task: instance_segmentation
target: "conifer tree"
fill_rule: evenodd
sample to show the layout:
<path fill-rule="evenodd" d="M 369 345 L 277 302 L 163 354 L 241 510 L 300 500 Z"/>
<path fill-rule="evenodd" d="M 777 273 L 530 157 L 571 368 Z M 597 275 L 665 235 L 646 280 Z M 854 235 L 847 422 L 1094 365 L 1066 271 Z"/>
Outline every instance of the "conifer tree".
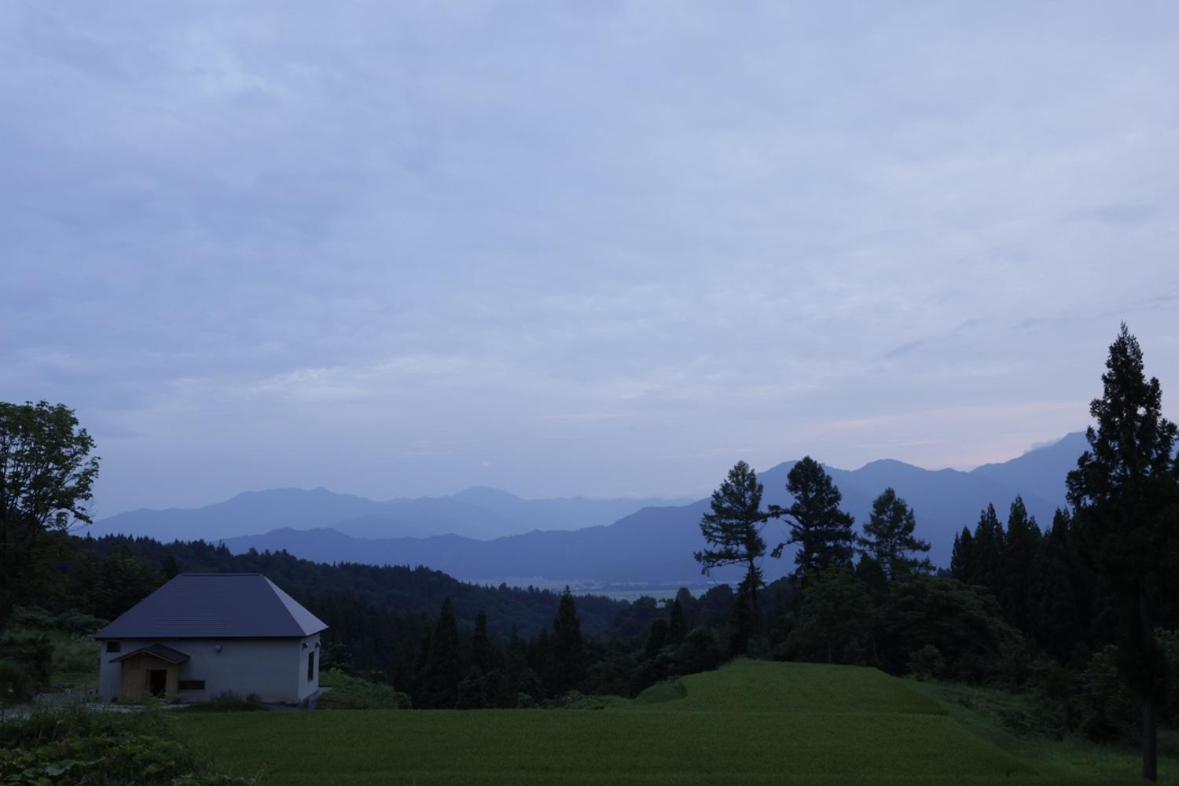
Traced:
<path fill-rule="evenodd" d="M 788 540 L 774 548 L 772 556 L 779 557 L 786 545 L 795 544 L 799 546 L 795 556 L 798 577 L 805 581 L 812 575 L 829 567 L 851 567 L 854 551 L 855 535 L 853 529 L 854 518 L 839 508 L 843 496 L 830 477 L 818 462 L 807 455 L 791 469 L 787 478 L 787 489 L 795 500 L 789 507 L 770 506 L 770 515 L 785 518 L 789 531 Z"/>
<path fill-rule="evenodd" d="M 761 507 L 763 487 L 758 481 L 756 473 L 742 460 L 730 470 L 726 479 L 712 495 L 710 512 L 703 515 L 700 524 L 701 532 L 709 547 L 693 554 L 705 574 L 718 567 L 729 565 L 742 565 L 746 570 L 737 602 L 748 606 L 748 615 L 755 622 L 759 615 L 758 590 L 763 585 L 762 572 L 758 563 L 767 550 L 760 530 L 768 517 Z"/>
<path fill-rule="evenodd" d="M 667 636 L 669 643 L 679 643 L 683 641 L 688 632 L 688 626 L 680 598 L 677 594 L 670 607 Z"/>
<path fill-rule="evenodd" d="M 1005 535 L 1004 529 L 993 505 L 989 504 L 982 512 L 973 537 L 973 573 L 967 581 L 988 588 L 997 600 L 1003 596 L 1004 573 L 1003 566 Z"/>
<path fill-rule="evenodd" d="M 917 573 L 928 573 L 932 567 L 928 558 L 915 556 L 920 553 L 927 553 L 930 549 L 929 543 L 915 537 L 915 514 L 906 502 L 890 486 L 874 502 L 868 522 L 864 526 L 864 536 L 862 543 L 865 550 L 879 566 L 888 582 L 906 578 Z"/>
<path fill-rule="evenodd" d="M 1083 636 L 1078 600 L 1070 559 L 1070 541 L 1068 516 L 1064 511 L 1057 510 L 1050 530 L 1040 539 L 1032 565 L 1028 594 L 1029 626 L 1037 643 L 1060 662 L 1066 662 L 1074 653 Z"/>
<path fill-rule="evenodd" d="M 973 537 L 968 527 L 963 527 L 961 533 L 955 535 L 952 552 L 950 567 L 950 572 L 952 577 L 965 583 L 973 583 L 973 577 L 976 572 L 975 546 Z"/>
<path fill-rule="evenodd" d="M 1137 692 L 1142 710 L 1143 778 L 1157 780 L 1157 706 L 1164 683 L 1165 668 L 1156 635 L 1158 621 L 1174 611 L 1179 570 L 1179 465 L 1175 460 L 1176 425 L 1162 416 L 1160 384 L 1156 378 L 1146 379 L 1141 346 L 1123 322 L 1119 335 L 1109 350 L 1101 398 L 1094 399 L 1089 410 L 1097 425 L 1086 430 L 1089 447 L 1067 479 L 1068 494 L 1084 554 L 1115 595 L 1122 627 L 1119 647 L 1121 672 Z"/>
<path fill-rule="evenodd" d="M 462 671 L 460 647 L 452 601 L 448 596 L 444 602 L 430 638 L 429 651 L 424 682 L 427 706 L 438 708 L 452 708 L 456 706 L 458 695 L 458 686 L 462 676 Z"/>
<path fill-rule="evenodd" d="M 563 693 L 577 687 L 584 677 L 585 663 L 585 649 L 574 599 L 570 589 L 566 587 L 561 597 L 557 616 L 554 621 L 552 642 L 553 692 L 557 694 Z"/>
<path fill-rule="evenodd" d="M 1017 496 L 1011 505 L 1003 544 L 1001 593 L 1000 598 L 1007 620 L 1024 633 L 1030 633 L 1031 618 L 1030 605 L 1031 599 L 1032 567 L 1042 537 L 1034 518 L 1029 517 L 1026 507 L 1021 497 Z"/>
<path fill-rule="evenodd" d="M 488 673 L 499 666 L 500 654 L 494 643 L 488 634 L 486 613 L 481 608 L 476 616 L 475 626 L 471 642 L 471 668 L 478 673 Z"/>

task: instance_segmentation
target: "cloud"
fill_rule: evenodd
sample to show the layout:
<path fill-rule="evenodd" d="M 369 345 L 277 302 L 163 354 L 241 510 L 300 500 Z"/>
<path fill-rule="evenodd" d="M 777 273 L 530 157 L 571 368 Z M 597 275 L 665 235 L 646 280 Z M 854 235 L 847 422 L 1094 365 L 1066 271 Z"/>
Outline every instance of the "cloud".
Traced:
<path fill-rule="evenodd" d="M 766 466 L 806 453 L 848 467 L 888 454 L 931 466 L 979 464 L 1082 426 L 1117 322 L 1129 318 L 1166 390 L 1178 387 L 1179 330 L 1174 319 L 1179 110 L 1170 81 L 1179 57 L 1167 36 L 1179 12 L 1163 4 L 1130 16 L 1095 3 L 1060 12 L 1007 2 L 983 7 L 752 4 L 740 11 L 665 3 L 521 6 L 509 3 L 359 3 L 325 13 L 318 3 L 174 4 L 164 11 L 109 4 L 98 7 L 19 1 L 0 10 L 0 229 L 6 241 L 0 307 L 0 400 L 53 399 L 71 403 L 99 437 L 105 459 L 98 501 L 107 508 L 203 502 L 250 486 L 322 485 L 383 497 L 496 483 L 525 494 L 704 493 L 737 458 Z"/>

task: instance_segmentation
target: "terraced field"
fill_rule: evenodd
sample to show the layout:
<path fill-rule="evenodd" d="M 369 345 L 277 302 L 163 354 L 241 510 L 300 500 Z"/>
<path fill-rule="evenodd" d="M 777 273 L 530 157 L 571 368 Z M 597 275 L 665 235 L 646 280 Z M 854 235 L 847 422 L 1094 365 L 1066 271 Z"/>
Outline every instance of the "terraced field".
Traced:
<path fill-rule="evenodd" d="M 1067 760 L 1031 761 L 953 717 L 942 704 L 905 683 L 873 669 L 741 661 L 719 671 L 657 686 L 633 701 L 600 711 L 328 711 L 309 713 L 194 714 L 180 719 L 186 734 L 222 767 L 243 775 L 259 775 L 261 784 L 600 784 L 863 784 L 1006 783 L 1010 784 L 1137 783 L 1133 759 L 1101 759 L 1079 766 Z"/>

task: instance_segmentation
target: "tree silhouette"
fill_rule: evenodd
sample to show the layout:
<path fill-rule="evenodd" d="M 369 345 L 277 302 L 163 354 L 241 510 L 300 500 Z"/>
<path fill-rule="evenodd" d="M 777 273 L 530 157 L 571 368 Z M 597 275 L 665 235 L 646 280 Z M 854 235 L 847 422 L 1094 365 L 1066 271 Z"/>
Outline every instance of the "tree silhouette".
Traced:
<path fill-rule="evenodd" d="M 1179 570 L 1179 469 L 1175 457 L 1176 426 L 1161 415 L 1161 388 L 1156 378 L 1146 379 L 1141 348 L 1124 323 L 1108 354 L 1101 398 L 1094 399 L 1089 410 L 1097 425 L 1086 430 L 1089 447 L 1067 479 L 1068 496 L 1085 555 L 1116 596 L 1120 623 L 1120 670 L 1136 691 L 1142 707 L 1143 778 L 1157 780 L 1157 744 L 1156 707 L 1164 682 L 1164 665 L 1155 633 L 1156 622 L 1174 608 Z"/>

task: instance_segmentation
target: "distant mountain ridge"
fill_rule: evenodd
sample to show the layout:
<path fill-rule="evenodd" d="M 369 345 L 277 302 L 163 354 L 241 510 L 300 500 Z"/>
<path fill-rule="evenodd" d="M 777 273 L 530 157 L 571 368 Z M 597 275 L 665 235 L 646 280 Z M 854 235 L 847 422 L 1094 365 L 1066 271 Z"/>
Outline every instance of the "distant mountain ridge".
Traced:
<path fill-rule="evenodd" d="M 261 534 L 225 540 L 231 551 L 284 549 L 298 556 L 327 562 L 350 561 L 383 564 L 425 565 L 467 581 L 492 582 L 521 577 L 570 582 L 637 583 L 700 582 L 699 570 L 690 555 L 702 545 L 697 524 L 709 505 L 706 499 L 685 505 L 645 507 L 608 525 L 565 531 L 537 531 L 483 541 L 452 534 L 432 537 L 359 538 L 328 528 L 301 530 L 289 527 Z M 1051 445 L 1033 450 L 1008 462 L 986 465 L 967 472 L 949 469 L 931 471 L 893 460 L 874 461 L 854 471 L 827 467 L 844 496 L 844 506 L 862 526 L 874 498 L 889 485 L 916 509 L 919 536 L 931 541 L 934 563 L 948 565 L 953 536 L 965 526 L 973 527 L 982 509 L 993 503 L 1004 518 L 1013 499 L 1019 495 L 1043 527 L 1047 527 L 1056 508 L 1065 505 L 1065 477 L 1087 445 L 1082 433 L 1074 433 Z M 784 485 L 793 462 L 786 462 L 758 474 L 766 490 L 764 504 L 790 504 Z M 765 560 L 769 580 L 791 571 L 789 552 L 780 560 Z M 784 526 L 772 523 L 765 532 L 771 545 L 785 538 Z"/>
<path fill-rule="evenodd" d="M 680 505 L 690 500 L 654 498 L 624 499 L 559 498 L 551 499 L 523 499 L 503 490 L 474 486 L 450 496 L 394 499 L 382 502 L 320 488 L 309 490 L 290 488 L 245 492 L 225 501 L 195 509 L 137 510 L 101 519 L 88 529 L 93 535 L 114 534 L 142 535 L 165 541 L 177 539 L 217 541 L 281 528 L 298 530 L 332 528 L 347 535 L 364 538 L 419 537 L 454 534 L 478 540 L 496 538 L 540 529 L 569 530 L 608 524 L 650 505 Z"/>

